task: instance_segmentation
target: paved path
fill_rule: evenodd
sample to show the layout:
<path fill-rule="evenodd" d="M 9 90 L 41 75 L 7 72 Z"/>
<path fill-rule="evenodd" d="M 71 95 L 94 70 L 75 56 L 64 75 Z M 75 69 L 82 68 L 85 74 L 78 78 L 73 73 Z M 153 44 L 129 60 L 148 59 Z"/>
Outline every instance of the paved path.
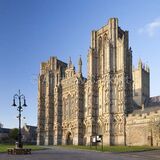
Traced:
<path fill-rule="evenodd" d="M 33 151 L 31 155 L 16 155 L 0 154 L 0 160 L 160 160 L 160 150 L 151 151 L 143 152 L 122 153 L 106 153 L 91 151 L 76 150 L 72 150 L 55 147 L 45 150 L 37 151 Z"/>

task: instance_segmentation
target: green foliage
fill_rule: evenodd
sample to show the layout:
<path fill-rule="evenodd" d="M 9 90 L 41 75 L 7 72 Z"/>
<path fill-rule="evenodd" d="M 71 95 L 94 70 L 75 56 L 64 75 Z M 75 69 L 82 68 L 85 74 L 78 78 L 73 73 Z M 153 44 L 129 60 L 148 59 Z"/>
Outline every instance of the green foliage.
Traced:
<path fill-rule="evenodd" d="M 3 125 L 0 121 L 0 128 L 3 128 Z"/>
<path fill-rule="evenodd" d="M 9 136 L 9 138 L 14 140 L 18 140 L 18 130 L 19 129 L 15 128 L 11 130 Z"/>

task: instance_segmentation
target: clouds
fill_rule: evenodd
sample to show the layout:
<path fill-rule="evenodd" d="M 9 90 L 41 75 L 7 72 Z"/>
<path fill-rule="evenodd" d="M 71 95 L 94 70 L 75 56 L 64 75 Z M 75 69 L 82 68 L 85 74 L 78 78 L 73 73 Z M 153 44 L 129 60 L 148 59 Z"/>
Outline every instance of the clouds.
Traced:
<path fill-rule="evenodd" d="M 139 33 L 142 34 L 146 34 L 151 37 L 155 36 L 157 33 L 160 33 L 160 18 L 158 18 L 156 19 L 151 22 L 147 24 L 143 27 L 139 29 Z"/>

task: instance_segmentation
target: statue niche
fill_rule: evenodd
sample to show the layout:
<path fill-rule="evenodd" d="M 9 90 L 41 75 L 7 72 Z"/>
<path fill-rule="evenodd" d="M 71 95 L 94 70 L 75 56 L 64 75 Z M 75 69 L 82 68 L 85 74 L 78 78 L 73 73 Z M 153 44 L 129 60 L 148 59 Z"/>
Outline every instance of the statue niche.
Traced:
<path fill-rule="evenodd" d="M 67 98 L 66 102 L 67 100 L 66 104 L 66 112 L 65 115 L 66 113 L 66 118 L 69 119 L 70 119 L 71 113 L 71 107 L 72 109 L 71 102 L 71 96 L 70 93 L 67 97 Z"/>

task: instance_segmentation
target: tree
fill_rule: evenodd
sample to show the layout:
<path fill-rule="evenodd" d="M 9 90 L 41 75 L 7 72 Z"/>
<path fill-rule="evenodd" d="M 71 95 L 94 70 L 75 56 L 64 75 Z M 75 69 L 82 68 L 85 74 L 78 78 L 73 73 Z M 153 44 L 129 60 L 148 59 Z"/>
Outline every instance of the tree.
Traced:
<path fill-rule="evenodd" d="M 3 125 L 0 121 L 0 128 L 3 128 Z"/>
<path fill-rule="evenodd" d="M 11 130 L 9 135 L 10 139 L 18 140 L 18 130 L 19 129 L 15 128 Z"/>

